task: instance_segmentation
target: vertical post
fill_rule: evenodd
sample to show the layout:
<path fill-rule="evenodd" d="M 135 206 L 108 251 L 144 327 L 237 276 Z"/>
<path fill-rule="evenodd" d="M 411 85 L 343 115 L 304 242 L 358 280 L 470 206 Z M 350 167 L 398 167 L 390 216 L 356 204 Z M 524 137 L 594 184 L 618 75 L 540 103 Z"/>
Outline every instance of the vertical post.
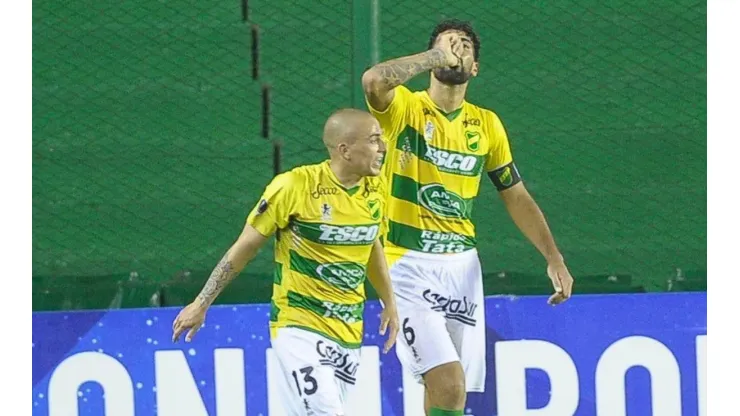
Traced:
<path fill-rule="evenodd" d="M 270 115 L 271 117 L 270 108 L 270 97 L 271 89 L 269 85 L 265 84 L 262 87 L 262 137 L 269 140 L 270 134 Z"/>
<path fill-rule="evenodd" d="M 251 27 L 251 46 L 252 68 L 252 76 L 255 81 L 259 78 L 259 40 L 259 26 L 254 24 Z"/>
<path fill-rule="evenodd" d="M 378 62 L 379 56 L 378 37 L 379 7 L 378 0 L 352 0 L 352 18 L 351 25 L 352 29 L 351 72 L 351 98 L 353 107 L 363 109 L 366 107 L 361 82 L 362 75 L 366 69 Z"/>
<path fill-rule="evenodd" d="M 241 0 L 242 22 L 248 22 L 249 18 L 248 13 L 248 0 Z"/>
<path fill-rule="evenodd" d="M 282 141 L 278 139 L 273 141 L 273 169 L 274 177 L 281 173 L 281 157 Z"/>

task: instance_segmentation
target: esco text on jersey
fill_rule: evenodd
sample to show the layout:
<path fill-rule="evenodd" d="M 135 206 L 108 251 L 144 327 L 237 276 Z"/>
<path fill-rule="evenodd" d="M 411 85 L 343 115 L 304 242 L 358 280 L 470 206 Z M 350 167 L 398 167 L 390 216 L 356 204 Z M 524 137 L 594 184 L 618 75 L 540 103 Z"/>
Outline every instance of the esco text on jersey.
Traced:
<path fill-rule="evenodd" d="M 347 241 L 354 242 L 373 242 L 377 236 L 379 231 L 379 227 L 377 224 L 369 226 L 337 226 L 325 224 L 320 225 L 321 234 L 318 240 L 330 242 L 343 242 Z"/>
<path fill-rule="evenodd" d="M 428 146 L 426 151 L 425 158 L 433 162 L 436 166 L 450 169 L 459 170 L 463 172 L 472 172 L 475 168 L 477 164 L 477 157 L 470 155 L 466 155 L 450 152 L 432 147 L 433 146 Z"/>

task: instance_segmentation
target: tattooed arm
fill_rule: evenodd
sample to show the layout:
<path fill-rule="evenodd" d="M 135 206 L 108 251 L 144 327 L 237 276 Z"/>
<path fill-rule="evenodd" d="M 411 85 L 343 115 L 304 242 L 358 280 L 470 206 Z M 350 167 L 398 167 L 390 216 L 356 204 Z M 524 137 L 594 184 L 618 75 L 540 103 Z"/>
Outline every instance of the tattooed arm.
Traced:
<path fill-rule="evenodd" d="M 240 236 L 227 252 L 215 268 L 197 298 L 180 312 L 173 323 L 173 343 L 177 340 L 182 333 L 187 330 L 186 341 L 190 341 L 203 324 L 207 309 L 221 292 L 241 271 L 255 256 L 261 247 L 268 239 L 250 225 L 246 225 Z"/>
<path fill-rule="evenodd" d="M 374 109 L 381 112 L 386 110 L 394 98 L 394 88 L 406 82 L 421 73 L 438 68 L 457 65 L 460 58 L 452 51 L 456 51 L 460 42 L 458 35 L 451 35 L 440 40 L 435 48 L 421 53 L 391 60 L 377 64 L 369 69 L 363 74 L 362 82 L 366 97 Z"/>
<path fill-rule="evenodd" d="M 251 226 L 247 224 L 237 240 L 227 252 L 214 269 L 202 290 L 197 297 L 196 300 L 200 305 L 206 307 L 210 306 L 223 289 L 238 275 L 248 262 L 252 260 L 267 239 Z"/>

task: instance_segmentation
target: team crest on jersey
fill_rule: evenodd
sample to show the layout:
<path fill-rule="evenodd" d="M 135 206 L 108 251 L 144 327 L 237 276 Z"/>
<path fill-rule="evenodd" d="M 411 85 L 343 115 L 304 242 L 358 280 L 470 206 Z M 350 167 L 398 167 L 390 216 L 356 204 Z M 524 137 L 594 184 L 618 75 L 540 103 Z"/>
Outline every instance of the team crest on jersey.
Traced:
<path fill-rule="evenodd" d="M 370 214 L 373 220 L 379 220 L 381 215 L 381 205 L 379 200 L 377 199 L 367 200 L 367 205 L 370 212 Z"/>
<path fill-rule="evenodd" d="M 480 133 L 471 131 L 465 131 L 466 143 L 469 150 L 473 151 L 477 151 L 479 148 L 480 137 Z"/>
<path fill-rule="evenodd" d="M 432 122 L 428 120 L 425 125 L 424 133 L 424 137 L 425 141 L 429 142 L 433 140 L 434 132 L 435 128 L 433 123 Z"/>
<path fill-rule="evenodd" d="M 326 221 L 330 221 L 332 219 L 332 215 L 331 210 L 332 212 L 332 208 L 328 203 L 324 203 L 321 205 L 322 215 L 322 220 Z"/>

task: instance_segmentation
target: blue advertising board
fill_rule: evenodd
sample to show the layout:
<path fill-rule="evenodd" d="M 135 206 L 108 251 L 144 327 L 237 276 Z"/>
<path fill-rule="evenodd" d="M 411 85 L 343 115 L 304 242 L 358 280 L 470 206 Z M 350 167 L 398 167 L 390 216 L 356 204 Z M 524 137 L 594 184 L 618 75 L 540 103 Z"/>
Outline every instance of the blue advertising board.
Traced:
<path fill-rule="evenodd" d="M 706 293 L 679 293 L 675 294 L 580 295 L 557 307 L 547 306 L 545 297 L 488 297 L 485 302 L 487 357 L 486 392 L 469 394 L 466 415 L 603 415 L 704 416 L 706 387 Z M 211 307 L 205 325 L 191 343 L 171 343 L 171 324 L 179 309 L 173 308 L 39 313 L 33 313 L 33 415 L 56 416 L 93 415 L 121 416 L 144 415 L 182 416 L 187 415 L 233 416 L 283 415 L 273 384 L 276 370 L 268 333 L 269 305 L 236 305 Z M 380 306 L 373 300 L 365 308 L 365 337 L 356 389 L 349 400 L 349 416 L 423 416 L 423 389 L 401 367 L 394 350 L 387 354 L 381 352 L 385 338 L 377 334 Z"/>

